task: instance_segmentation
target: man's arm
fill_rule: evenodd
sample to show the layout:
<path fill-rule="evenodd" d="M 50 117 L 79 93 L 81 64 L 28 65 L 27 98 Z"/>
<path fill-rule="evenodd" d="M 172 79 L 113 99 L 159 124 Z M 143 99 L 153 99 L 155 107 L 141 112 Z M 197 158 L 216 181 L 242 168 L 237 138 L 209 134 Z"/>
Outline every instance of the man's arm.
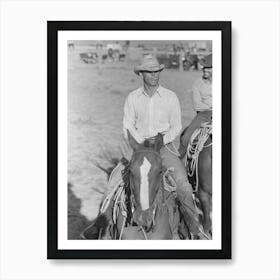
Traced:
<path fill-rule="evenodd" d="M 204 103 L 201 97 L 199 86 L 196 82 L 193 86 L 192 91 L 193 97 L 193 101 L 194 107 L 196 111 L 205 110 L 209 110 L 212 108 L 208 106 L 210 105 L 205 103 Z"/>
<path fill-rule="evenodd" d="M 139 144 L 143 142 L 144 140 L 145 139 L 141 136 L 140 136 L 135 127 L 136 117 L 135 108 L 134 110 L 133 100 L 131 95 L 129 95 L 126 100 L 125 103 L 124 109 L 123 128 L 124 137 L 127 139 L 128 139 L 127 132 L 128 129 L 130 133 L 133 137 Z"/>
<path fill-rule="evenodd" d="M 164 134 L 163 140 L 164 144 L 167 144 L 173 141 L 179 134 L 182 128 L 181 119 L 181 110 L 180 106 L 179 101 L 175 93 L 170 102 L 171 113 L 170 118 L 170 128 L 168 132 Z"/>

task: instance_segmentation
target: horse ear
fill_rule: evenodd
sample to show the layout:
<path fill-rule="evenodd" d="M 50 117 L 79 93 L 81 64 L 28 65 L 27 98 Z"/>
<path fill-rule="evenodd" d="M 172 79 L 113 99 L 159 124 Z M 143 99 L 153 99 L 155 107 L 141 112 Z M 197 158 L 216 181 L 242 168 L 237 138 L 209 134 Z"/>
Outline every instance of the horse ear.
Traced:
<path fill-rule="evenodd" d="M 131 134 L 129 131 L 130 130 L 127 130 L 128 142 L 130 146 L 133 150 L 135 150 L 139 149 L 140 145 Z"/>
<path fill-rule="evenodd" d="M 164 143 L 163 142 L 163 135 L 160 133 L 158 133 L 158 134 L 155 141 L 155 149 L 159 152 L 162 147 Z"/>

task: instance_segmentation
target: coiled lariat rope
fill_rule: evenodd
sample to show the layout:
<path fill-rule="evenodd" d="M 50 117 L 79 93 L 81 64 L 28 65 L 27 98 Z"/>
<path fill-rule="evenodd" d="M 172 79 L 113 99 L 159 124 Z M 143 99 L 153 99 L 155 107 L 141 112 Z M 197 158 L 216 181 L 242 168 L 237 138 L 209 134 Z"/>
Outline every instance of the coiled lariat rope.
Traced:
<path fill-rule="evenodd" d="M 119 194 L 120 189 L 120 185 L 123 190 L 124 186 L 123 178 L 122 178 L 117 182 L 116 182 L 114 186 L 110 192 L 105 198 L 100 209 L 100 212 L 103 213 L 106 211 L 109 205 L 111 200 L 114 196 L 115 199 L 113 200 L 116 200 L 116 195 Z M 110 182 L 122 164 L 123 163 L 119 163 L 112 172 L 110 176 L 109 181 Z M 127 172 L 129 171 L 123 170 L 125 171 L 123 175 L 123 176 L 127 175 Z"/>
<path fill-rule="evenodd" d="M 187 148 L 187 156 L 185 160 L 185 166 L 187 166 L 187 172 L 189 177 L 193 177 L 194 176 L 194 172 L 196 172 L 196 180 L 194 190 L 194 192 L 197 192 L 198 186 L 198 161 L 200 152 L 206 147 L 212 146 L 212 142 L 206 146 L 205 145 L 205 144 L 209 137 L 212 133 L 212 123 L 210 122 L 206 122 L 201 125 L 201 127 L 195 130 L 190 139 L 190 141 Z"/>
<path fill-rule="evenodd" d="M 127 212 L 126 211 L 122 211 L 123 221 L 120 234 L 119 239 L 120 241 L 122 238 L 122 237 L 125 225 L 127 218 Z"/>
<path fill-rule="evenodd" d="M 141 229 L 146 240 L 148 240 L 148 239 L 145 229 L 144 230 L 143 226 L 140 226 Z"/>
<path fill-rule="evenodd" d="M 114 197 L 113 214 L 113 221 L 115 225 L 117 223 L 117 219 L 119 212 L 119 208 L 121 204 L 121 202 L 120 198 L 124 189 L 124 187 L 122 184 L 117 191 L 115 197 Z"/>

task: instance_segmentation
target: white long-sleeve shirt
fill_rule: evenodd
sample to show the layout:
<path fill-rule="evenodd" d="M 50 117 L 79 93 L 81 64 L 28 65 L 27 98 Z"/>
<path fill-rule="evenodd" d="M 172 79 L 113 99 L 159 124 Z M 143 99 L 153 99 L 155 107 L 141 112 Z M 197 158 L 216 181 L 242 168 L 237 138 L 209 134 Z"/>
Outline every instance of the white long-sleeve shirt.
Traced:
<path fill-rule="evenodd" d="M 163 140 L 165 145 L 171 142 L 179 135 L 182 128 L 181 121 L 181 111 L 178 99 L 175 93 L 161 86 L 159 86 L 156 92 L 151 97 L 145 93 L 143 87 L 137 89 L 129 94 L 125 102 L 124 110 L 123 127 L 125 137 L 127 138 L 127 129 L 139 144 L 141 143 L 147 138 L 153 137 L 160 133 L 164 134 Z"/>
<path fill-rule="evenodd" d="M 211 110 L 212 108 L 212 83 L 207 80 L 199 79 L 193 85 L 192 91 L 193 95 L 193 101 L 194 107 L 196 111 L 200 111 Z"/>

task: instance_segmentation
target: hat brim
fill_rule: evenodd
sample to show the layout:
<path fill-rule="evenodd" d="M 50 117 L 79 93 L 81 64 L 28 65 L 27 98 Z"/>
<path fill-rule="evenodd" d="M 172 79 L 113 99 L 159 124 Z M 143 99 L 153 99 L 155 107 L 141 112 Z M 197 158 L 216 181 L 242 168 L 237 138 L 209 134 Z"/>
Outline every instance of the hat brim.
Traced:
<path fill-rule="evenodd" d="M 162 71 L 165 67 L 165 65 L 163 64 L 158 65 L 160 66 L 150 67 L 152 66 L 147 67 L 140 65 L 136 66 L 134 69 L 135 74 L 139 75 L 140 72 L 147 71 L 153 72 Z"/>
<path fill-rule="evenodd" d="M 202 61 L 199 62 L 202 67 L 205 68 L 212 68 L 212 56 L 211 54 L 207 56 L 200 60 Z"/>

